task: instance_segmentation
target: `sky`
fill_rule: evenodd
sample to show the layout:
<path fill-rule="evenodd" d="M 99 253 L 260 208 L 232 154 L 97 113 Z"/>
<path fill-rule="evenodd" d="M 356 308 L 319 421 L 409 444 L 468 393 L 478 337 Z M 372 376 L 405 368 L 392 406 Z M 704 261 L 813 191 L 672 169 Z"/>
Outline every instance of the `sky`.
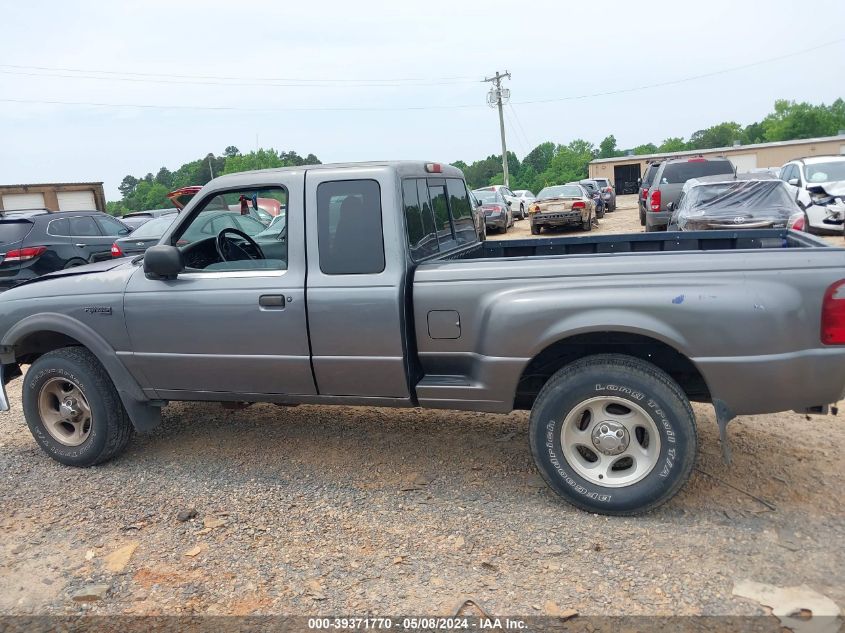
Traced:
<path fill-rule="evenodd" d="M 508 147 L 521 158 L 542 141 L 566 143 L 578 137 L 597 143 L 614 133 L 620 149 L 680 136 L 729 119 L 745 124 L 764 118 L 778 98 L 825 104 L 845 95 L 845 36 L 834 44 L 807 51 L 842 35 L 822 25 L 845 24 L 845 1 L 817 0 L 801 9 L 787 1 L 690 3 L 674 1 L 511 2 L 458 0 L 452 2 L 312 0 L 308 2 L 205 0 L 89 1 L 0 0 L 4 36 L 0 45 L 0 184 L 104 180 L 107 199 L 118 199 L 117 187 L 125 174 L 141 176 L 235 146 L 245 152 L 261 147 L 315 154 L 324 162 L 388 159 L 474 160 L 501 152 L 497 112 L 486 105 L 487 76 L 508 70 L 511 99 L 504 112 Z"/>

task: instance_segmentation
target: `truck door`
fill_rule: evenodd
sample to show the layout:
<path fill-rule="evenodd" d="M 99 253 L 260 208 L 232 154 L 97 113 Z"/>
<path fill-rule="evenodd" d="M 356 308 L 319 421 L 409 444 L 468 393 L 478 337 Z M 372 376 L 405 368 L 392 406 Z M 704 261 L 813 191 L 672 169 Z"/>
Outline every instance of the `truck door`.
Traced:
<path fill-rule="evenodd" d="M 215 393 L 242 394 L 273 394 L 315 395 L 316 391 L 311 370 L 305 306 L 305 260 L 302 193 L 305 172 L 297 170 L 261 176 L 268 180 L 244 187 L 222 186 L 198 194 L 162 240 L 180 248 L 188 268 L 174 280 L 149 280 L 141 269 L 130 279 L 125 296 L 125 313 L 132 349 L 124 361 L 143 381 L 154 388 L 158 397 L 176 399 L 193 395 L 213 399 Z M 271 197 L 286 205 L 286 219 L 267 227 L 242 211 L 242 206 L 258 198 Z M 232 231 L 240 231 L 260 246 L 260 258 L 249 243 Z"/>
<path fill-rule="evenodd" d="M 404 399 L 410 397 L 405 342 L 405 254 L 399 239 L 401 222 L 398 182 L 390 167 L 358 167 L 351 178 L 349 169 L 330 169 L 308 170 L 306 177 L 308 284 L 307 295 L 312 348 L 312 363 L 319 393 L 330 396 L 355 396 Z"/>

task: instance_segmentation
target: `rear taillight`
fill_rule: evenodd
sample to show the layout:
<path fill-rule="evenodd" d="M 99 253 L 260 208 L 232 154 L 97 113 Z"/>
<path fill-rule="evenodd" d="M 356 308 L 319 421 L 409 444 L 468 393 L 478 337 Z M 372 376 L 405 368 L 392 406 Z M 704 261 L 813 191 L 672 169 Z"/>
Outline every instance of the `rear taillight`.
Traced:
<path fill-rule="evenodd" d="M 30 260 L 41 255 L 47 250 L 47 246 L 36 246 L 34 247 L 29 247 L 21 249 L 14 249 L 7 252 L 4 259 L 4 263 L 13 262 L 21 262 Z"/>
<path fill-rule="evenodd" d="M 650 199 L 650 207 L 652 211 L 660 211 L 661 203 L 661 194 L 660 190 L 655 190 L 651 192 Z"/>
<path fill-rule="evenodd" d="M 110 251 L 112 256 L 115 257 L 122 257 L 123 253 L 118 244 L 116 242 L 112 244 Z"/>
<path fill-rule="evenodd" d="M 830 285 L 825 292 L 822 306 L 821 329 L 820 335 L 822 343 L 828 345 L 845 345 L 845 280 L 840 280 Z"/>
<path fill-rule="evenodd" d="M 642 195 L 643 199 L 647 199 L 648 194 L 649 190 L 648 188 L 642 188 Z"/>
<path fill-rule="evenodd" d="M 578 209 L 583 209 L 587 206 L 586 205 L 583 201 L 575 201 L 577 202 L 573 202 L 572 207 L 573 210 Z"/>
<path fill-rule="evenodd" d="M 799 213 L 790 217 L 788 224 L 788 228 L 793 230 L 800 231 L 806 231 L 805 218 L 804 213 Z"/>

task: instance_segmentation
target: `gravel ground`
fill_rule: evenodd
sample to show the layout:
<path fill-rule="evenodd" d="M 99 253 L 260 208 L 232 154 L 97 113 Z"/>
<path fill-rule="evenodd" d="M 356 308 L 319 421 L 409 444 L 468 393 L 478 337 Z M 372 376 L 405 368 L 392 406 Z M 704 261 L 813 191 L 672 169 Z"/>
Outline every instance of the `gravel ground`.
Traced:
<path fill-rule="evenodd" d="M 782 586 L 805 584 L 845 607 L 845 514 L 841 503 L 845 429 L 838 418 L 787 413 L 739 418 L 731 424 L 735 464 L 723 466 L 712 407 L 695 404 L 702 454 L 690 483 L 671 503 L 644 517 L 615 519 L 580 512 L 556 500 L 535 472 L 528 447 L 526 412 L 498 415 L 437 411 L 258 405 L 236 412 L 201 403 L 176 403 L 165 410 L 165 423 L 151 435 L 136 436 L 125 455 L 99 467 L 79 471 L 56 464 L 38 449 L 22 419 L 19 378 L 7 387 L 14 407 L 0 424 L 0 614 L 366 614 L 451 614 L 460 602 L 473 597 L 495 615 L 532 615 L 573 608 L 583 614 L 757 614 L 765 612 L 758 604 L 730 595 L 734 582 L 746 579 Z M 620 208 L 600 222 L 600 232 L 640 230 L 635 203 L 620 196 Z M 507 236 L 529 232 L 525 221 Z"/>

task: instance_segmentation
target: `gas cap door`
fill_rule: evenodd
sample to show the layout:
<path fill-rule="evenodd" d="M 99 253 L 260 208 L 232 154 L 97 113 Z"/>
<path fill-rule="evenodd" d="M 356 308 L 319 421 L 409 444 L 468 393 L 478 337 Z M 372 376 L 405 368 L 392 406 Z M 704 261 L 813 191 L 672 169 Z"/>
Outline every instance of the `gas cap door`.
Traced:
<path fill-rule="evenodd" d="M 461 337 L 461 331 L 460 316 L 457 311 L 449 310 L 431 310 L 427 315 L 429 336 L 433 339 L 456 339 Z"/>

